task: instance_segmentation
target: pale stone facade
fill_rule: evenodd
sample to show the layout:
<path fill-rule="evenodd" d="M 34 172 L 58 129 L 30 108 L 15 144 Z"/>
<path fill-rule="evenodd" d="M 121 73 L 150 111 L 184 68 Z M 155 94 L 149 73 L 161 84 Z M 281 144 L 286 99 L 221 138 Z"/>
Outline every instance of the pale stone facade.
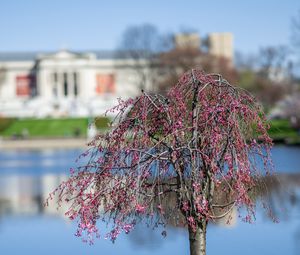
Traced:
<path fill-rule="evenodd" d="M 0 53 L 0 117 L 31 117 L 96 116 L 103 115 L 106 110 L 114 106 L 119 98 L 133 97 L 140 93 L 141 88 L 150 91 L 154 91 L 150 76 L 154 74 L 145 60 L 139 60 L 138 67 L 135 60 L 121 55 L 117 56 L 115 52 L 93 52 L 77 53 L 64 50 L 49 54 L 27 53 Z M 225 57 L 232 61 L 233 57 L 233 38 L 231 33 L 213 33 L 208 35 L 209 42 L 208 53 L 221 57 Z M 185 47 L 200 48 L 201 41 L 198 34 L 178 34 L 175 38 L 175 47 Z M 139 78 L 142 70 L 144 81 Z"/>
<path fill-rule="evenodd" d="M 180 34 L 176 34 L 174 38 L 175 42 L 175 47 L 178 48 L 194 48 L 199 49 L 201 46 L 201 41 L 200 37 L 198 33 L 184 33 Z"/>
<path fill-rule="evenodd" d="M 18 60 L 18 55 L 14 56 L 15 59 L 9 59 L 9 56 L 0 58 L 0 116 L 33 117 L 58 116 L 89 116 L 102 115 L 109 108 L 116 104 L 118 97 L 126 98 L 137 95 L 139 91 L 135 73 L 132 67 L 134 63 L 128 59 L 116 59 L 112 56 L 100 57 L 93 53 L 75 53 L 63 50 L 53 54 L 43 54 L 37 55 L 32 59 Z"/>
<path fill-rule="evenodd" d="M 234 55 L 233 48 L 233 37 L 232 33 L 210 33 L 208 36 L 208 45 L 209 53 L 215 56 L 219 57 L 223 57 L 227 59 L 231 62 L 233 61 L 233 53 Z"/>

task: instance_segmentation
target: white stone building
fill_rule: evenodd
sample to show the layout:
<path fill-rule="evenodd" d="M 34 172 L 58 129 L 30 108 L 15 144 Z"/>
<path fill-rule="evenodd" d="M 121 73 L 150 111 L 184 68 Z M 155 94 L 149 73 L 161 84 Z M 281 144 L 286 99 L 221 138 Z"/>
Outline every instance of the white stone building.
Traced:
<path fill-rule="evenodd" d="M 118 97 L 124 98 L 133 97 L 140 93 L 141 87 L 146 90 L 155 90 L 151 85 L 150 68 L 146 61 L 142 59 L 135 60 L 127 56 L 105 51 L 78 53 L 62 50 L 51 54 L 25 53 L 0 53 L 0 117 L 58 117 L 69 116 L 73 117 L 86 116 L 96 116 L 103 115 L 106 110 L 116 105 Z M 232 61 L 233 55 L 233 38 L 231 33 L 214 33 L 208 35 L 209 41 L 208 53 L 220 57 L 224 57 Z M 175 46 L 200 48 L 200 37 L 196 34 L 180 34 L 175 37 Z"/>
<path fill-rule="evenodd" d="M 52 54 L 20 53 L 0 53 L 0 116 L 11 117 L 36 117 L 59 116 L 91 116 L 102 115 L 109 108 L 116 104 L 119 97 L 126 98 L 137 95 L 139 92 L 135 72 L 131 65 L 135 64 L 129 59 L 123 58 L 115 58 L 113 52 L 76 53 L 65 50 L 60 51 Z"/>

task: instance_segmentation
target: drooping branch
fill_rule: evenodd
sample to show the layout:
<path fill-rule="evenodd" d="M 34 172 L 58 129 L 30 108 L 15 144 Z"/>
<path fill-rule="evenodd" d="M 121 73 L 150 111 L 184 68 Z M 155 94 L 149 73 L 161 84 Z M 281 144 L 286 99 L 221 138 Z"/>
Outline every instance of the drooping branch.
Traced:
<path fill-rule="evenodd" d="M 186 225 L 193 231 L 202 226 L 207 226 L 207 221 L 226 216 L 233 206 L 246 206 L 252 213 L 254 202 L 248 192 L 255 186 L 255 179 L 259 175 L 254 159 L 261 158 L 266 172 L 270 166 L 269 150 L 272 144 L 267 134 L 265 120 L 260 108 L 250 94 L 230 84 L 219 75 L 205 74 L 198 70 L 192 70 L 181 77 L 179 81 L 166 96 L 148 94 L 144 92 L 136 98 L 118 102 L 120 103 L 111 110 L 117 114 L 112 123 L 112 127 L 106 134 L 100 135 L 90 143 L 92 148 L 85 156 L 89 157 L 88 162 L 74 171 L 68 181 L 62 183 L 58 189 L 60 201 L 70 201 L 71 205 L 67 215 L 72 219 L 79 218 L 78 236 L 86 234 L 89 240 L 99 233 L 95 223 L 100 219 L 112 222 L 112 230 L 106 235 L 113 241 L 122 232 L 128 233 L 140 221 L 147 219 L 152 225 L 172 223 L 176 225 Z"/>

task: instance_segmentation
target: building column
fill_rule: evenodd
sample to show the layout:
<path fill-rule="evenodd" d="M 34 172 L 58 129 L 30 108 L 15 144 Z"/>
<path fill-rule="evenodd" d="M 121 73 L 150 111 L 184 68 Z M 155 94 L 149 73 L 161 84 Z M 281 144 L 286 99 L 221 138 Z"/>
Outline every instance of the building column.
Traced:
<path fill-rule="evenodd" d="M 57 91 L 58 97 L 59 99 L 63 97 L 64 97 L 63 88 L 63 74 L 62 72 L 58 72 L 57 74 L 58 78 L 57 85 L 58 85 L 57 87 Z"/>
<path fill-rule="evenodd" d="M 75 97 L 74 88 L 74 81 L 73 72 L 68 72 L 67 75 L 68 79 L 67 83 L 68 81 L 68 97 Z"/>

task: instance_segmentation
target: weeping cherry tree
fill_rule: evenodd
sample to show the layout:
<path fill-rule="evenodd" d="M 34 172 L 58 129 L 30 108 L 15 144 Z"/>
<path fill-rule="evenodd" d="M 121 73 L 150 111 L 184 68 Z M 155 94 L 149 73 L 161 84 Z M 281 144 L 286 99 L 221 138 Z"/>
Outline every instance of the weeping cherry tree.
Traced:
<path fill-rule="evenodd" d="M 268 173 L 271 164 L 269 153 L 272 143 L 267 133 L 266 121 L 260 107 L 249 93 L 237 87 L 231 85 L 219 75 L 204 73 L 198 70 L 192 70 L 181 77 L 176 85 L 172 87 L 166 96 L 148 94 L 142 91 L 140 96 L 125 101 L 119 100 L 119 104 L 109 111 L 116 113 L 109 132 L 98 136 L 89 144 L 90 148 L 84 155 L 88 158 L 87 162 L 72 172 L 68 180 L 62 183 L 50 196 L 57 195 L 59 204 L 67 202 L 69 208 L 66 214 L 70 219 L 79 221 L 76 235 L 90 242 L 100 235 L 109 238 L 114 241 L 122 231 L 127 234 L 141 221 L 153 227 L 170 223 L 188 228 L 191 255 L 206 254 L 206 234 L 208 222 L 212 222 L 229 214 L 233 208 L 244 208 L 240 211 L 244 220 L 251 222 L 254 216 L 255 199 L 251 194 L 260 175 Z M 109 222 L 110 229 L 103 233 L 97 226 L 97 222 L 102 220 Z"/>

